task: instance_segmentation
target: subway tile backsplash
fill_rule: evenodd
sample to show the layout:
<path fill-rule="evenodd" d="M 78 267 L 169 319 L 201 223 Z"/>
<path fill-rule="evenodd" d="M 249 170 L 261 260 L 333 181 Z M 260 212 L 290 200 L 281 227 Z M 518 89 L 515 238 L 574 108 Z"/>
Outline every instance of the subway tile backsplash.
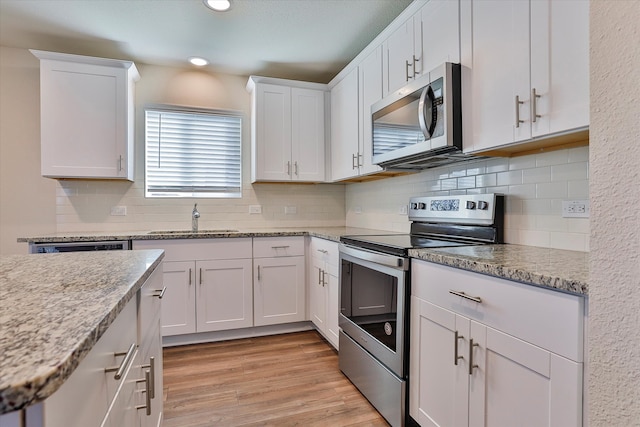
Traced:
<path fill-rule="evenodd" d="M 505 229 L 505 241 L 509 243 L 583 251 L 589 251 L 589 218 L 561 218 L 562 199 L 588 199 L 588 146 L 508 158 L 491 158 L 423 171 L 419 173 L 376 181 L 350 184 L 346 186 L 346 208 L 347 226 L 380 228 L 391 231 L 409 231 L 409 222 L 406 215 L 400 213 L 402 206 L 406 205 L 411 196 L 422 196 L 491 193 L 501 193 L 506 195 Z"/>

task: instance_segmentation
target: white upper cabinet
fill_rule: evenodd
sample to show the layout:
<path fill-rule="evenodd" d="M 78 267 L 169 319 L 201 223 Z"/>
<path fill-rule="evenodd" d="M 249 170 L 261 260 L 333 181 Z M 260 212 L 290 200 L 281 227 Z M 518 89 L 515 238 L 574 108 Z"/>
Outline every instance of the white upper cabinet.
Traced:
<path fill-rule="evenodd" d="M 422 46 L 422 54 L 419 71 L 425 73 L 429 72 L 446 62 L 460 63 L 460 0 L 429 0 L 421 10 Z M 414 18 L 414 23 L 417 19 L 418 18 Z"/>
<path fill-rule="evenodd" d="M 140 77 L 133 62 L 30 50 L 40 61 L 41 125 L 41 172 L 44 177 L 59 178 L 134 179 L 134 101 L 133 97 L 134 83 Z"/>
<path fill-rule="evenodd" d="M 358 155 L 358 174 L 365 175 L 381 171 L 383 170 L 378 165 L 372 164 L 373 147 L 372 134 L 372 117 L 371 106 L 375 103 L 382 99 L 383 84 L 382 83 L 382 47 L 377 47 L 374 51 L 367 56 L 359 65 L 359 89 L 360 111 L 360 129 Z"/>
<path fill-rule="evenodd" d="M 422 33 L 421 12 L 415 13 L 415 15 L 408 19 L 391 34 L 383 44 L 384 55 L 383 60 L 383 79 L 384 83 L 383 90 L 384 96 L 402 87 L 415 78 L 420 77 L 423 70 L 422 63 Z"/>
<path fill-rule="evenodd" d="M 306 83 L 252 76 L 246 87 L 252 94 L 252 182 L 288 182 L 292 181 L 307 182 L 323 182 L 325 178 L 325 102 L 326 86 L 321 84 Z"/>
<path fill-rule="evenodd" d="M 588 2 L 579 0 L 556 1 L 486 0 L 463 0 L 461 10 L 462 64 L 470 69 L 470 86 L 464 90 L 470 98 L 470 107 L 465 110 L 465 151 L 469 152 L 482 151 L 501 146 L 550 136 L 554 134 L 586 128 L 589 122 L 588 51 Z"/>
<path fill-rule="evenodd" d="M 358 82 L 358 68 L 356 67 L 350 72 L 338 83 L 331 89 L 331 158 L 332 180 L 337 181 L 354 177 L 359 175 L 358 167 L 359 121 Z"/>

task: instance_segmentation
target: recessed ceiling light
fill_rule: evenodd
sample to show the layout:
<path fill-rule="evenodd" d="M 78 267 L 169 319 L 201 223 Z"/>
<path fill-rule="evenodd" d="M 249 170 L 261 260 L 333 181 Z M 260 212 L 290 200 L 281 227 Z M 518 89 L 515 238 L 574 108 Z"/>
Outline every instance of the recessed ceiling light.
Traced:
<path fill-rule="evenodd" d="M 231 0 L 203 0 L 204 4 L 209 8 L 215 11 L 219 11 L 220 12 L 229 10 L 231 6 Z"/>
<path fill-rule="evenodd" d="M 207 65 L 209 62 L 209 61 L 203 58 L 199 57 L 191 57 L 187 60 L 193 65 L 200 67 Z"/>

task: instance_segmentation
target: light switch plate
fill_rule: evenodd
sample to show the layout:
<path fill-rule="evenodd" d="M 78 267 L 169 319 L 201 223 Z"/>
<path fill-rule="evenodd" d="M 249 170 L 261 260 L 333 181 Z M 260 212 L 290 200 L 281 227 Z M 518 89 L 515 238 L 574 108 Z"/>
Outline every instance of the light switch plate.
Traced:
<path fill-rule="evenodd" d="M 261 214 L 262 212 L 262 210 L 261 205 L 250 205 L 249 208 L 249 213 L 252 214 Z"/>
<path fill-rule="evenodd" d="M 297 207 L 295 206 L 285 206 L 285 214 L 297 214 Z"/>
<path fill-rule="evenodd" d="M 110 215 L 113 216 L 126 216 L 127 214 L 127 206 L 113 206 L 112 208 L 111 206 L 111 211 Z"/>

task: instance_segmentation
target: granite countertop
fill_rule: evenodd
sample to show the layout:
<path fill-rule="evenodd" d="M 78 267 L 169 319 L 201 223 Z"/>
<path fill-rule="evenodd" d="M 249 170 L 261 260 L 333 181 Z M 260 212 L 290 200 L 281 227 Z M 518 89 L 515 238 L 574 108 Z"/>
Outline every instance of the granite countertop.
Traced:
<path fill-rule="evenodd" d="M 72 373 L 124 307 L 159 264 L 164 255 L 162 250 L 87 252 L 5 256 L 0 258 L 0 414 L 14 411 L 43 400 L 54 393 Z"/>
<path fill-rule="evenodd" d="M 269 228 L 234 230 L 202 230 L 196 233 L 185 230 L 110 232 L 94 232 L 58 233 L 18 238 L 17 242 L 40 243 L 55 243 L 101 241 L 134 240 L 158 240 L 181 239 L 226 238 L 259 237 L 300 236 L 312 236 L 338 242 L 342 235 L 403 234 L 398 232 L 352 227 L 306 227 L 304 228 Z"/>
<path fill-rule="evenodd" d="M 507 244 L 494 245 L 470 246 L 461 247 L 432 249 L 417 249 L 409 251 L 412 257 L 432 262 L 506 279 L 588 296 L 589 266 L 589 253 L 537 247 Z"/>

